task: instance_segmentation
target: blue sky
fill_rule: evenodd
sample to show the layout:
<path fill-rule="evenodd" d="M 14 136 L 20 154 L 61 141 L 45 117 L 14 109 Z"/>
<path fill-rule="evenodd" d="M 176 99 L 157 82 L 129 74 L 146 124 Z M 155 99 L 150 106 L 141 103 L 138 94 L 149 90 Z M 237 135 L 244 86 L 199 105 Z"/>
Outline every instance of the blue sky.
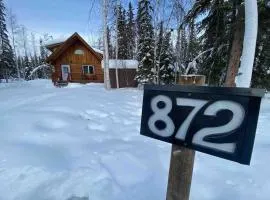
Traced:
<path fill-rule="evenodd" d="M 92 43 L 102 36 L 102 23 L 101 0 L 5 0 L 7 8 L 12 10 L 12 11 L 17 17 L 18 23 L 25 26 L 29 33 L 33 32 L 39 37 L 46 33 L 53 36 L 55 40 L 60 37 L 67 37 L 76 32 L 82 35 L 88 42 Z M 122 0 L 121 2 L 124 6 L 128 5 L 129 0 Z M 131 0 L 135 8 L 137 0 Z M 114 5 L 110 5 L 111 8 Z"/>
<path fill-rule="evenodd" d="M 47 33 L 51 35 L 55 38 L 66 36 L 68 36 L 75 32 L 78 32 L 84 37 L 91 41 L 95 39 L 99 36 L 101 36 L 102 14 L 100 11 L 100 0 L 5 0 L 6 4 L 9 9 L 11 8 L 13 13 L 17 16 L 18 23 L 24 25 L 29 32 L 33 32 L 39 36 L 45 33 Z"/>

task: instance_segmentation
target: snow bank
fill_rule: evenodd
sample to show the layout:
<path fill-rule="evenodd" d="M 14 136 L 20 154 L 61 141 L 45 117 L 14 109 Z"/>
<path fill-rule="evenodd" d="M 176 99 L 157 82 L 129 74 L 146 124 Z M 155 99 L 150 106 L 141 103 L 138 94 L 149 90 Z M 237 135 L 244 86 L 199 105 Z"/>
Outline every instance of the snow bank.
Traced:
<path fill-rule="evenodd" d="M 84 85 L 72 84 L 65 88 L 55 88 L 49 80 L 39 80 L 20 83 L 0 89 L 0 116 L 0 138 L 0 199 L 9 200 L 66 200 L 78 197 L 94 200 L 164 200 L 166 195 L 166 188 L 170 154 L 170 145 L 165 143 L 144 137 L 139 135 L 142 97 L 142 92 L 135 89 L 126 89 L 106 91 L 103 84 L 90 84 Z M 196 153 L 196 157 L 191 194 L 191 200 L 210 200 L 245 199 L 268 200 L 270 187 L 270 172 L 268 168 L 270 161 L 270 136 L 267 132 L 270 128 L 270 99 L 264 98 L 262 108 L 252 162 L 250 167 L 227 161 L 200 153 Z"/>

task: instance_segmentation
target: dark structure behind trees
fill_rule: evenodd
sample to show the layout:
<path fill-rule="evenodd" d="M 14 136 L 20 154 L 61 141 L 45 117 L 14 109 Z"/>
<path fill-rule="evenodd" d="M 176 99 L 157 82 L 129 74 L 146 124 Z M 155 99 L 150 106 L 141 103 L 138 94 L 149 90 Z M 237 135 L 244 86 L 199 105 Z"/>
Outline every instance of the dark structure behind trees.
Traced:
<path fill-rule="evenodd" d="M 119 88 L 132 87 L 137 87 L 138 84 L 136 80 L 135 79 L 136 73 L 136 69 L 118 69 L 119 84 Z M 112 88 L 117 88 L 116 81 L 115 68 L 109 70 L 110 72 L 111 89 Z"/>

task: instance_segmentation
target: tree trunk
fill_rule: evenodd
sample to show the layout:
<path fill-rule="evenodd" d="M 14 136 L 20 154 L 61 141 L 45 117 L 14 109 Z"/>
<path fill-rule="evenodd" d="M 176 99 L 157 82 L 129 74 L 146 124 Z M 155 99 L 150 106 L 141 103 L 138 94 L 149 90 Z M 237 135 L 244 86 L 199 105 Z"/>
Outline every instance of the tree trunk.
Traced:
<path fill-rule="evenodd" d="M 109 55 L 108 46 L 107 33 L 108 35 L 107 29 L 107 25 L 108 7 L 108 0 L 103 0 L 103 32 L 104 30 L 103 38 L 104 50 L 103 54 L 104 70 L 104 80 L 106 89 L 110 89 L 111 88 L 109 74 Z"/>
<path fill-rule="evenodd" d="M 18 79 L 21 79 L 20 72 L 18 64 L 16 49 L 15 40 L 15 36 L 16 32 L 15 34 L 16 23 L 16 19 L 15 15 L 12 14 L 12 10 L 10 10 L 9 13 L 10 21 L 10 25 L 12 36 L 12 42 L 14 54 L 14 59 L 16 67 L 16 68 Z"/>
<path fill-rule="evenodd" d="M 231 87 L 235 87 L 236 86 L 235 82 L 235 78 L 238 73 L 242 48 L 242 43 L 243 39 L 244 31 L 243 21 L 242 18 L 244 14 L 243 10 L 240 5 L 235 5 L 235 10 L 234 14 L 235 18 L 235 22 L 233 26 L 233 35 L 231 47 L 230 54 L 227 71 L 225 83 L 225 86 Z"/>
<path fill-rule="evenodd" d="M 118 40 L 119 34 L 117 33 L 119 33 L 118 29 L 119 29 L 119 5 L 120 5 L 118 1 L 120 0 L 117 0 L 116 5 L 117 12 L 116 21 L 116 66 L 115 70 L 116 80 L 116 88 L 119 88 L 119 83 L 118 68 L 118 62 L 119 46 L 119 38 Z"/>
<path fill-rule="evenodd" d="M 9 79 L 8 72 L 8 71 L 9 70 L 5 69 L 5 79 L 7 84 L 8 82 L 8 77 Z"/>
<path fill-rule="evenodd" d="M 251 83 L 255 53 L 258 29 L 258 10 L 257 1 L 255 0 L 245 0 L 245 34 L 244 38 L 242 55 L 241 64 L 239 70 L 239 76 L 236 81 L 238 87 L 250 87 Z"/>

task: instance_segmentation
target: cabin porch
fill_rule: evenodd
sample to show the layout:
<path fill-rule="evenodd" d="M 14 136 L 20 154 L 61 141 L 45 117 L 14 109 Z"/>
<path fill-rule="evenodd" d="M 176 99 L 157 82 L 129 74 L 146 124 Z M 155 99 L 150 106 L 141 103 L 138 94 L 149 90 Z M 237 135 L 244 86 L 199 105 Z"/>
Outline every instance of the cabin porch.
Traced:
<path fill-rule="evenodd" d="M 57 65 L 53 67 L 52 77 L 52 81 L 55 83 L 60 81 L 63 82 L 83 83 L 103 83 L 104 75 L 103 76 L 103 71 L 101 71 L 94 66 L 92 65 L 68 64 L 70 65 L 67 64 L 63 65 Z"/>

